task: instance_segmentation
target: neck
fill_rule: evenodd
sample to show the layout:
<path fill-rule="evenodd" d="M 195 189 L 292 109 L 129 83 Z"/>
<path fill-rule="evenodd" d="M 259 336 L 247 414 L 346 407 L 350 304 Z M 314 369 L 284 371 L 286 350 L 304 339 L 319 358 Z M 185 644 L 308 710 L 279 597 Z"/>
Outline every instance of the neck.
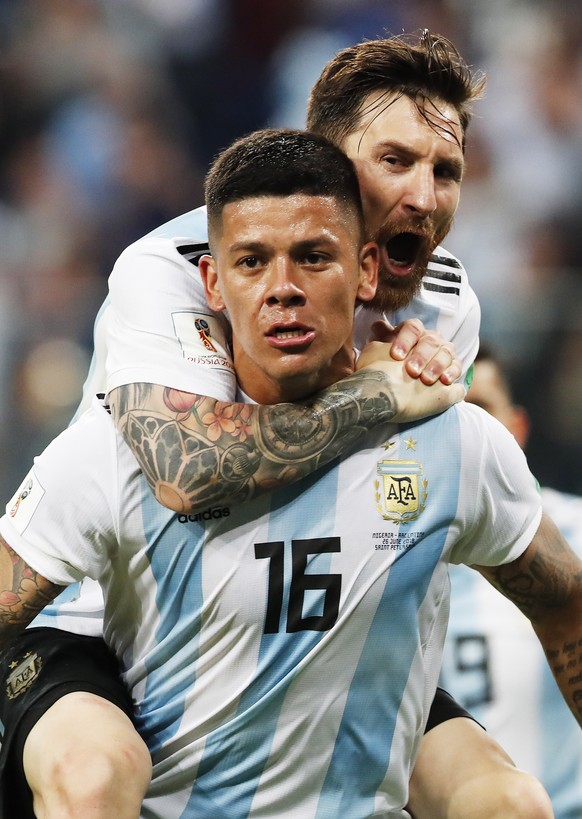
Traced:
<path fill-rule="evenodd" d="M 338 356 L 327 366 L 314 372 L 303 372 L 291 374 L 271 374 L 259 369 L 254 370 L 238 369 L 235 356 L 235 368 L 240 389 L 254 402 L 267 405 L 300 401 L 305 399 L 350 375 L 354 372 L 355 358 L 354 351 L 350 350 L 349 354 Z"/>

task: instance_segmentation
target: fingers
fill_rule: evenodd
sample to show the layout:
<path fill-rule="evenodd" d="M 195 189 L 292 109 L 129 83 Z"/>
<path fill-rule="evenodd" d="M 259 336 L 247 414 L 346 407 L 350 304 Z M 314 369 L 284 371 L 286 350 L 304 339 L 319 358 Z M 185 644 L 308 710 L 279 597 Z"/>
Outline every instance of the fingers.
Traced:
<path fill-rule="evenodd" d="M 413 377 L 419 377 L 424 384 L 431 385 L 439 380 L 446 384 L 453 384 L 461 375 L 462 370 L 461 363 L 455 354 L 453 345 L 449 343 L 441 344 L 423 336 L 406 361 L 407 372 Z"/>
<path fill-rule="evenodd" d="M 405 360 L 406 370 L 411 377 L 419 377 L 424 384 L 431 385 L 439 380 L 446 384 L 451 384 L 461 377 L 462 365 L 456 355 L 453 344 L 445 340 L 437 330 L 425 330 L 421 321 L 417 319 L 409 319 L 394 329 L 393 334 L 394 338 L 391 349 L 391 356 L 397 360 Z"/>
<path fill-rule="evenodd" d="M 437 378 L 433 380 L 433 384 L 427 385 L 420 377 L 411 377 L 406 370 L 406 361 L 395 361 L 390 354 L 390 344 L 371 340 L 363 349 L 356 363 L 356 370 L 376 370 L 383 373 L 388 378 L 395 403 L 396 412 L 393 420 L 397 423 L 404 423 L 420 419 L 442 411 L 465 398 L 466 391 L 462 383 L 456 382 L 447 385 Z"/>
<path fill-rule="evenodd" d="M 397 337 L 397 330 L 387 322 L 383 320 L 377 320 L 370 326 L 370 336 L 368 341 L 376 341 L 386 343 L 393 342 Z M 400 351 L 398 355 L 394 356 L 397 360 L 401 360 L 405 357 L 406 353 L 405 351 L 402 355 Z"/>
<path fill-rule="evenodd" d="M 421 338 L 426 332 L 423 323 L 418 319 L 413 318 L 404 321 L 393 330 L 393 339 L 391 355 L 397 360 L 403 360 L 415 347 Z"/>

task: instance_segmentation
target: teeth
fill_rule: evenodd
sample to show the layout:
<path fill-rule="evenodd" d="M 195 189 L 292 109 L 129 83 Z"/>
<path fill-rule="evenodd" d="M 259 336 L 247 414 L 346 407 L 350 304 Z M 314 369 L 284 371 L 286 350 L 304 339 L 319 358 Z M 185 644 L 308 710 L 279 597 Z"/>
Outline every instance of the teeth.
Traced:
<path fill-rule="evenodd" d="M 303 330 L 292 330 L 290 331 L 276 331 L 275 336 L 280 339 L 285 339 L 299 337 L 303 335 Z"/>

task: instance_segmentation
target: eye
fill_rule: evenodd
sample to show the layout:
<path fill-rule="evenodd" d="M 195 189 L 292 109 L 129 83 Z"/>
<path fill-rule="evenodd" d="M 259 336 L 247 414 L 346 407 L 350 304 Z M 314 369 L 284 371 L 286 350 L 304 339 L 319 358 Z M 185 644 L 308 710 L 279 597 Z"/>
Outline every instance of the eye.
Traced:
<path fill-rule="evenodd" d="M 252 270 L 258 267 L 261 263 L 260 259 L 257 255 L 253 255 L 244 257 L 237 263 L 239 267 L 248 268 L 246 269 Z"/>
<path fill-rule="evenodd" d="M 435 177 L 442 179 L 450 180 L 454 182 L 461 182 L 462 176 L 462 169 L 456 166 L 443 163 L 436 165 L 434 171 Z"/>
<path fill-rule="evenodd" d="M 304 262 L 309 265 L 315 266 L 323 264 L 327 261 L 328 256 L 320 252 L 314 251 L 305 254 L 303 258 Z"/>
<path fill-rule="evenodd" d="M 385 164 L 395 168 L 402 167 L 406 167 L 406 164 L 402 158 L 398 156 L 394 155 L 388 155 L 383 157 L 382 158 L 382 162 Z"/>

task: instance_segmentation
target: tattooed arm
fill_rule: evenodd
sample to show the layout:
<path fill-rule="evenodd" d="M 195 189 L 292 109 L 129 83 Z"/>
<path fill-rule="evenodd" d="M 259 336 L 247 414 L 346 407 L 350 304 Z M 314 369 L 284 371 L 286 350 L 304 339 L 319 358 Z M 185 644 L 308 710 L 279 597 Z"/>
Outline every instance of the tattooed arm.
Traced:
<path fill-rule="evenodd" d="M 530 620 L 543 647 L 552 672 L 568 705 L 578 722 L 582 727 L 582 562 L 570 548 L 550 518 L 544 515 L 535 537 L 521 557 L 511 563 L 496 567 L 475 567 L 500 591 L 513 602 Z"/>
<path fill-rule="evenodd" d="M 440 381 L 428 387 L 406 374 L 402 362 L 386 361 L 386 345 L 376 341 L 367 346 L 359 365 L 363 369 L 302 402 L 265 406 L 225 402 L 152 384 L 134 384 L 111 390 L 109 400 L 116 424 L 135 455 L 154 494 L 163 505 L 180 513 L 188 513 L 203 505 L 240 501 L 300 479 L 352 447 L 370 427 L 382 422 L 411 420 L 443 409 L 465 396 L 461 385 L 446 386 Z"/>
<path fill-rule="evenodd" d="M 12 641 L 34 618 L 40 611 L 58 595 L 63 588 L 47 580 L 23 561 L 0 535 L 0 650 L 9 646 Z"/>

